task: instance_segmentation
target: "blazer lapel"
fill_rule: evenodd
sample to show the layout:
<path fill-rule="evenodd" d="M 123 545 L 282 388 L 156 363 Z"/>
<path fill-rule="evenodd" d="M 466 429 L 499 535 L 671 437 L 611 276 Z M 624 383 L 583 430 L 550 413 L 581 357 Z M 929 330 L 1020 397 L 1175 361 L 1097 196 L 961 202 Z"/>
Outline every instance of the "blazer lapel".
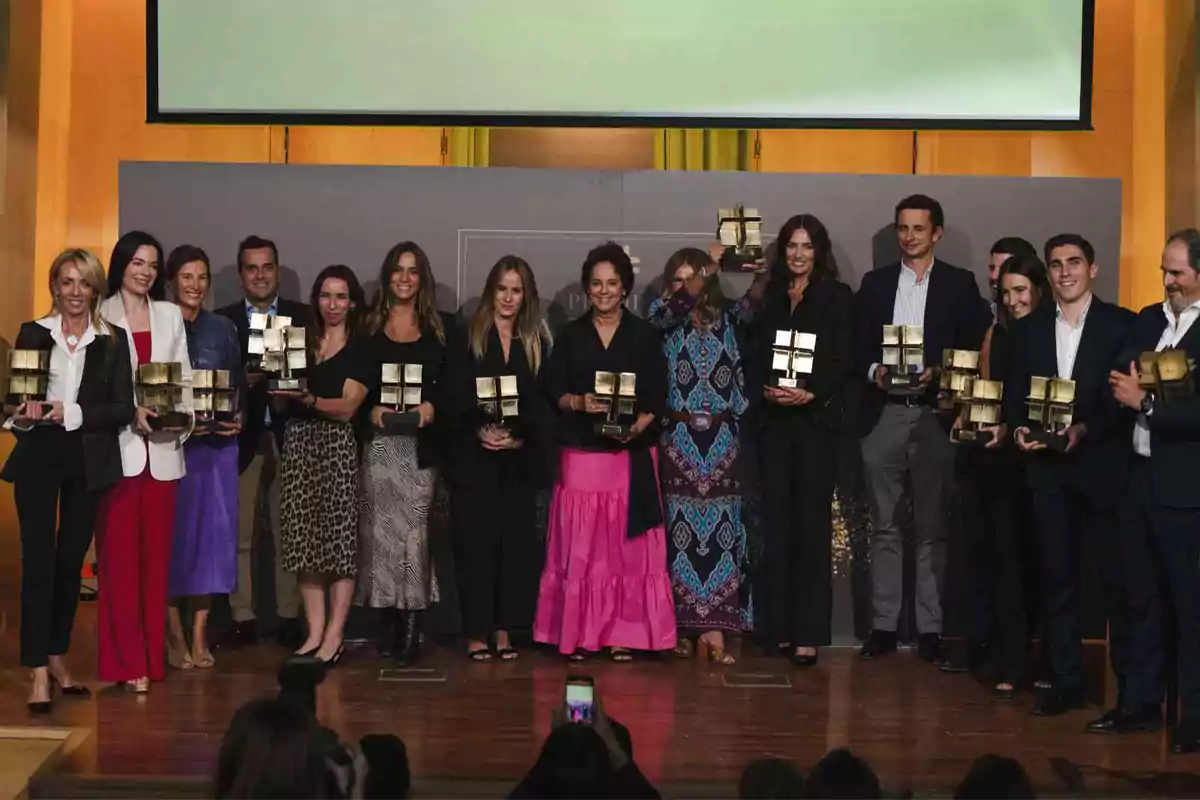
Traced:
<path fill-rule="evenodd" d="M 923 323 L 926 331 L 932 330 L 940 320 L 937 316 L 941 310 L 945 308 L 945 297 L 948 286 L 946 282 L 946 271 L 937 269 L 936 258 L 926 278 L 930 281 L 927 292 Z M 929 341 L 928 333 L 924 340 Z"/>
<path fill-rule="evenodd" d="M 1094 350 L 1098 350 L 1099 338 L 1103 332 L 1101 329 L 1106 320 L 1107 310 L 1099 299 L 1094 297 L 1085 320 L 1072 370 L 1071 380 L 1081 383 L 1086 374 L 1086 370 L 1091 367 L 1091 361 Z"/>
<path fill-rule="evenodd" d="M 884 280 L 884 289 L 886 290 L 882 298 L 887 303 L 886 307 L 883 311 L 882 317 L 886 322 L 883 324 L 894 324 L 894 317 L 895 303 L 898 292 L 898 285 L 899 277 L 901 273 L 902 265 L 898 263 L 886 269 L 886 274 Z"/>

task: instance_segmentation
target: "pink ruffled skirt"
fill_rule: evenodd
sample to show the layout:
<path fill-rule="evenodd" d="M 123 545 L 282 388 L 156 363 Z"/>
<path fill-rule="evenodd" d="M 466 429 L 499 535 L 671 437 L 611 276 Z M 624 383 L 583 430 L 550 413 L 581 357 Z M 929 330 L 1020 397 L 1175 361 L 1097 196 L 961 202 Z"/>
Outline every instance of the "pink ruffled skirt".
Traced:
<path fill-rule="evenodd" d="M 638 650 L 663 650 L 675 647 L 676 633 L 673 596 L 666 560 L 665 529 L 660 525 L 631 540 L 627 534 L 630 469 L 628 452 L 608 453 L 567 449 L 562 453 L 560 477 L 555 487 L 550 509 L 546 564 L 541 576 L 534 634 L 537 641 L 556 645 L 566 655 L 578 650 L 595 651 L 612 646 Z"/>

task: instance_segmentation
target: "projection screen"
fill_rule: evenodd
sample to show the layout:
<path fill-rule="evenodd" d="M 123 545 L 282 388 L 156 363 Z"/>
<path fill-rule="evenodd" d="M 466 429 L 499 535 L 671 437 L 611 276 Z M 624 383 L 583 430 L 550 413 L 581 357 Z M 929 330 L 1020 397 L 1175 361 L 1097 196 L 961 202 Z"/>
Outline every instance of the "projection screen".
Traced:
<path fill-rule="evenodd" d="M 510 125 L 651 125 L 724 127 L 1089 128 L 1094 0 L 402 0 L 148 0 L 148 119 L 159 122 Z"/>

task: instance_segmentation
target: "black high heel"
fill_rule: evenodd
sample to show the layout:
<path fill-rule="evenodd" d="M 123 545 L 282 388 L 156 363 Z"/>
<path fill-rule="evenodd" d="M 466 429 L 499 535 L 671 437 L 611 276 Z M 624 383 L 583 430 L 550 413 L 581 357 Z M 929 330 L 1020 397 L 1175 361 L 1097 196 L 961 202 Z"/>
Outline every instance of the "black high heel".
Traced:
<path fill-rule="evenodd" d="M 323 664 L 326 669 L 331 669 L 337 666 L 344 654 L 345 650 L 344 642 L 339 644 L 339 646 L 333 655 L 327 660 L 318 659 Z"/>
<path fill-rule="evenodd" d="M 52 710 L 53 704 L 54 682 L 51 678 L 48 687 L 48 695 L 49 699 L 45 701 L 27 701 L 27 708 L 30 713 L 36 715 L 43 715 L 48 713 Z"/>

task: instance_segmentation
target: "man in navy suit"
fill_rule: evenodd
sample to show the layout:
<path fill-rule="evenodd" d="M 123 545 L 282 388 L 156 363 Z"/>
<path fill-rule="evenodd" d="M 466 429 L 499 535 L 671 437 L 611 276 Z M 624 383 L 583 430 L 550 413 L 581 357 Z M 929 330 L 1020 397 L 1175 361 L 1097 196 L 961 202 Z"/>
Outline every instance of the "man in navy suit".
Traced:
<path fill-rule="evenodd" d="M 874 534 L 871 546 L 871 569 L 873 592 L 873 630 L 859 653 L 866 660 L 895 652 L 903 593 L 903 549 L 898 515 L 905 488 L 911 489 L 916 527 L 916 618 L 919 656 L 930 662 L 940 662 L 942 619 L 941 599 L 946 543 L 946 499 L 954 472 L 954 454 L 947 427 L 934 415 L 937 387 L 932 377 L 945 349 L 979 350 L 991 322 L 990 308 L 980 293 L 973 273 L 936 259 L 933 252 L 944 231 L 944 213 L 935 199 L 918 194 L 902 200 L 895 209 L 894 225 L 903 255 L 901 262 L 865 274 L 856 298 L 856 367 L 868 384 L 862 396 L 860 428 L 864 467 L 872 502 Z M 917 391 L 891 390 L 881 348 L 883 325 L 923 325 L 925 369 Z"/>
<path fill-rule="evenodd" d="M 1182 707 L 1181 722 L 1171 746 L 1175 754 L 1200 751 L 1200 494 L 1195 473 L 1200 460 L 1200 398 L 1193 383 L 1191 396 L 1163 398 L 1139 385 L 1137 360 L 1142 351 L 1183 350 L 1191 361 L 1200 358 L 1200 262 L 1200 230 L 1188 229 L 1172 234 L 1163 252 L 1162 269 L 1167 300 L 1144 308 L 1131 328 L 1120 363 L 1108 376 L 1117 402 L 1138 415 L 1131 440 L 1134 456 L 1120 518 L 1121 559 L 1127 587 L 1129 627 L 1126 691 L 1121 703 L 1092 725 L 1094 730 L 1121 733 L 1159 729 L 1166 669 L 1179 669 Z M 1177 663 L 1169 663 L 1164 608 L 1168 603 L 1172 613 Z"/>
<path fill-rule="evenodd" d="M 224 649 L 255 643 L 258 634 L 253 602 L 254 545 L 259 504 L 266 503 L 275 550 L 275 582 L 276 612 L 279 622 L 277 633 L 280 644 L 289 647 L 297 646 L 303 639 L 298 618 L 299 598 L 295 576 L 279 569 L 280 545 L 278 483 L 276 479 L 279 454 L 282 450 L 283 420 L 271 417 L 266 382 L 261 373 L 250 372 L 248 376 L 249 392 L 246 417 L 239 440 L 239 515 L 238 577 L 235 592 L 229 597 L 234 627 L 218 646 Z M 250 315 L 255 312 L 291 317 L 295 326 L 305 326 L 309 306 L 279 297 L 279 275 L 278 252 L 274 241 L 251 235 L 239 244 L 237 259 L 238 271 L 245 295 L 243 299 L 215 312 L 229 318 L 237 328 L 243 353 L 248 349 Z"/>
<path fill-rule="evenodd" d="M 1027 453 L 1026 471 L 1041 558 L 1045 611 L 1045 646 L 1053 677 L 1052 686 L 1042 692 L 1033 709 L 1037 716 L 1055 716 L 1083 706 L 1085 695 L 1082 672 L 1082 637 L 1079 600 L 1080 544 L 1086 535 L 1096 556 L 1110 624 L 1110 658 L 1118 680 L 1118 697 L 1124 702 L 1126 643 L 1124 585 L 1114 522 L 1126 475 L 1132 414 L 1122 412 L 1107 381 L 1134 316 L 1131 312 L 1094 296 L 1093 286 L 1099 270 L 1092 244 L 1077 234 L 1062 234 L 1049 239 L 1044 249 L 1055 305 L 1041 307 L 1012 325 L 1013 355 L 1004 389 L 1005 418 L 1019 448 Z M 1055 452 L 1031 437 L 1027 399 L 1032 376 L 1069 379 L 1075 381 L 1075 406 L 1064 452 Z"/>

